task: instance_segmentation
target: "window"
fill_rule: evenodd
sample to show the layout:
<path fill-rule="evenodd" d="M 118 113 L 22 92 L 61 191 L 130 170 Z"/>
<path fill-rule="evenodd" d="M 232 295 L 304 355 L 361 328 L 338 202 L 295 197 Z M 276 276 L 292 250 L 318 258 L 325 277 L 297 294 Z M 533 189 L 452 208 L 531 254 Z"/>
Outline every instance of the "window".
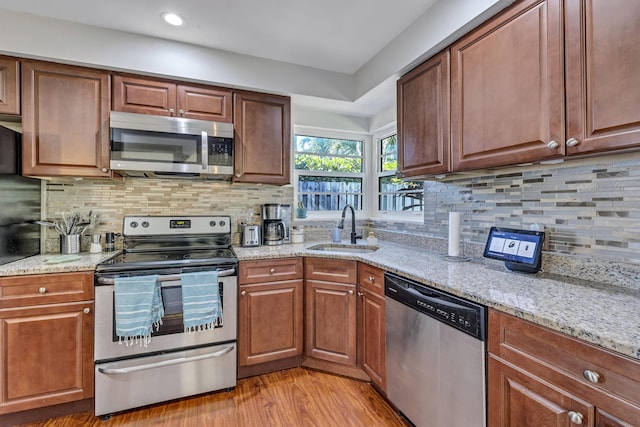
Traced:
<path fill-rule="evenodd" d="M 295 134 L 295 150 L 294 154 L 298 204 L 302 204 L 308 211 L 334 211 L 343 209 L 348 203 L 358 210 L 363 210 L 364 178 L 364 140 L 347 139 Z"/>
<path fill-rule="evenodd" d="M 396 177 L 397 165 L 397 134 L 390 134 L 379 139 L 378 164 L 377 168 L 378 172 L 378 211 L 385 212 L 423 212 L 424 181 L 406 181 Z"/>

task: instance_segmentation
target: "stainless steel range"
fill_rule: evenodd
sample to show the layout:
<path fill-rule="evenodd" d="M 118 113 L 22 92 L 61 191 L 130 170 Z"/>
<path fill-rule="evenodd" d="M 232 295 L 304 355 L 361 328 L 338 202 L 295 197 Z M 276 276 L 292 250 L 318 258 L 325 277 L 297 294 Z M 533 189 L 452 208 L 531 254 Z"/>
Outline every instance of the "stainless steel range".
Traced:
<path fill-rule="evenodd" d="M 95 415 L 101 416 L 136 407 L 207 392 L 236 387 L 237 297 L 237 257 L 231 247 L 231 220 L 229 216 L 126 216 L 123 225 L 124 248 L 122 253 L 96 267 L 95 284 Z M 116 334 L 114 284 L 120 277 L 156 276 L 160 286 L 164 315 L 158 329 L 153 331 L 149 343 L 125 345 Z M 182 279 L 186 273 L 217 271 L 219 296 L 222 304 L 222 320 L 215 327 L 193 332 L 185 332 L 182 299 Z"/>

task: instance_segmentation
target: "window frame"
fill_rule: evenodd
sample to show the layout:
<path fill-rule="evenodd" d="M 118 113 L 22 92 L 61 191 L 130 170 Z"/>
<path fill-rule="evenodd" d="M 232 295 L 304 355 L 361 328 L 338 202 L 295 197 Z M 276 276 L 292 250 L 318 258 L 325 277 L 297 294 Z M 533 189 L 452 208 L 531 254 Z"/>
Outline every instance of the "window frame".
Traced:
<path fill-rule="evenodd" d="M 359 132 L 337 131 L 304 126 L 294 126 L 294 131 L 292 136 L 291 153 L 291 167 L 293 179 L 292 184 L 294 188 L 294 197 L 293 206 L 296 207 L 299 199 L 298 182 L 300 176 L 356 177 L 362 179 L 362 210 L 356 212 L 357 219 L 369 218 L 372 194 L 370 181 L 371 171 L 370 159 L 372 150 L 371 135 Z M 297 135 L 324 138 L 329 138 L 362 141 L 362 172 L 358 173 L 353 173 L 322 171 L 311 171 L 299 170 L 295 168 L 295 164 L 296 148 L 295 139 Z M 340 217 L 341 210 L 312 211 L 308 210 L 306 219 L 296 218 L 296 221 L 329 220 L 333 220 L 337 221 Z"/>

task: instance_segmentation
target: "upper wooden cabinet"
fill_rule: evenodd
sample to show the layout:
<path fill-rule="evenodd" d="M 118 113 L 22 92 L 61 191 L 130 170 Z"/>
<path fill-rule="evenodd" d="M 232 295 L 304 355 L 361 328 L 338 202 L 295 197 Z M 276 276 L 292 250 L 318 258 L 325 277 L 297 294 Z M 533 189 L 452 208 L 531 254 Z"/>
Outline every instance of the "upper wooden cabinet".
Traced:
<path fill-rule="evenodd" d="M 109 177 L 109 127 L 110 97 L 110 78 L 107 72 L 73 66 L 25 60 L 22 64 L 22 112 L 23 134 L 23 174 L 34 176 L 66 176 Z"/>
<path fill-rule="evenodd" d="M 0 57 L 0 114 L 3 114 L 20 115 L 20 70 L 20 64 L 18 60 L 14 58 Z"/>
<path fill-rule="evenodd" d="M 290 105 L 290 98 L 281 96 L 250 92 L 234 92 L 233 120 L 235 129 L 234 142 L 235 151 L 234 156 L 235 170 L 234 181 L 238 182 L 271 184 L 282 185 L 290 183 L 290 148 L 291 144 Z"/>
<path fill-rule="evenodd" d="M 231 90 L 211 86 L 184 84 L 165 80 L 125 75 L 113 75 L 113 110 L 118 111 L 166 116 L 172 116 L 221 122 L 232 122 L 232 94 Z"/>
<path fill-rule="evenodd" d="M 447 172 L 450 170 L 450 147 L 449 80 L 449 51 L 447 50 L 427 61 L 398 80 L 397 85 L 397 124 L 398 146 L 398 177 L 410 177 Z"/>
<path fill-rule="evenodd" d="M 584 0 L 580 1 L 565 1 L 566 20 L 565 29 L 567 144 L 567 154 L 579 154 L 640 147 L 640 44 L 638 40 L 638 23 L 640 19 L 640 3 L 636 0 L 618 0 L 614 2 Z"/>
<path fill-rule="evenodd" d="M 451 145 L 453 170 L 464 170 L 537 161 L 564 155 L 564 89 L 562 4 L 560 0 L 527 0 L 517 3 L 506 11 L 470 32 L 451 46 Z"/>

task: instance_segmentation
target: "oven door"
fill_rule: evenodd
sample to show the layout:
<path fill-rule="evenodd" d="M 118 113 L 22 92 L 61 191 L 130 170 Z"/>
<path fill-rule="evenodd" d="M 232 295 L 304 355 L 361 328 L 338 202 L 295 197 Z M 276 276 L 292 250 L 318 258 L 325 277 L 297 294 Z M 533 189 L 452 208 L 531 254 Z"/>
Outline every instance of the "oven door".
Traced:
<path fill-rule="evenodd" d="M 162 283 L 162 292 L 165 314 L 161 328 L 153 333 L 151 340 L 146 347 L 142 345 L 128 345 L 120 344 L 118 338 L 115 334 L 114 303 L 114 285 L 110 284 L 95 286 L 95 342 L 94 353 L 96 362 L 125 358 L 147 354 L 235 341 L 237 337 L 237 273 L 235 268 L 218 272 L 219 284 L 221 290 L 223 317 L 222 325 L 209 330 L 204 330 L 191 333 L 185 333 L 182 323 L 181 302 L 181 283 L 179 274 L 174 275 L 158 276 Z M 98 285 L 102 279 L 98 278 Z"/>

